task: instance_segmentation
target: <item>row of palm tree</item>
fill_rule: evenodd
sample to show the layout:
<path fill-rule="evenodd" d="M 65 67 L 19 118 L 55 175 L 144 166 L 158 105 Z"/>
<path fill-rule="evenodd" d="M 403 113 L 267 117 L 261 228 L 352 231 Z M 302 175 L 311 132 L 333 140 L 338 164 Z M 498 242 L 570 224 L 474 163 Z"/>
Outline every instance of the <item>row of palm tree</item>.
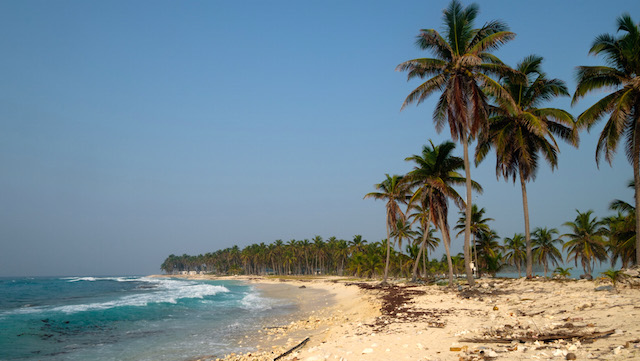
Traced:
<path fill-rule="evenodd" d="M 452 275 L 464 274 L 465 264 L 464 254 L 453 255 L 449 252 L 443 255 L 441 259 L 429 259 L 428 253 L 434 251 L 444 241 L 436 236 L 436 227 L 427 227 L 430 216 L 420 205 L 409 206 L 407 218 L 399 218 L 392 233 L 393 247 L 385 240 L 369 243 L 358 234 L 348 241 L 331 237 L 325 241 L 319 236 L 310 239 L 285 241 L 277 240 L 270 244 L 251 244 L 242 249 L 236 246 L 197 256 L 184 255 L 180 256 L 169 255 L 160 268 L 167 273 L 190 271 L 218 274 L 293 275 L 329 274 L 371 278 L 389 275 L 396 277 L 427 278 L 447 274 L 450 282 Z M 578 212 L 574 220 L 563 224 L 569 231 L 561 236 L 556 228 L 538 227 L 532 231 L 532 256 L 534 263 L 541 266 L 547 278 L 551 269 L 567 262 L 581 265 L 585 275 L 592 275 L 595 263 L 610 260 L 612 266 L 620 261 L 623 268 L 633 264 L 635 254 L 635 233 L 634 228 L 635 208 L 622 200 L 614 200 L 610 206 L 616 215 L 599 219 L 593 215 L 593 211 Z M 473 204 L 470 224 L 474 241 L 471 256 L 479 275 L 494 275 L 505 265 L 516 267 L 519 278 L 526 261 L 526 240 L 521 232 L 500 241 L 500 236 L 488 225 L 493 219 L 485 216 L 486 210 Z M 466 221 L 466 213 L 462 211 L 454 229 L 463 231 Z M 388 268 L 386 261 L 387 254 L 390 260 Z M 563 251 L 568 256 L 563 260 Z"/>
<path fill-rule="evenodd" d="M 444 30 L 442 35 L 434 29 L 422 29 L 415 43 L 420 49 L 430 51 L 433 57 L 413 59 L 399 64 L 396 70 L 408 72 L 408 80 L 418 77 L 426 80 L 408 95 L 402 108 L 412 103 L 419 104 L 435 93 L 441 93 L 432 116 L 439 133 L 448 123 L 452 140 L 462 142 L 465 174 L 466 199 L 471 200 L 474 186 L 470 176 L 469 145 L 474 139 L 478 141 L 475 156 L 476 166 L 493 149 L 496 155 L 496 174 L 506 180 L 519 178 L 522 191 L 526 253 L 526 275 L 531 278 L 534 259 L 530 230 L 526 183 L 535 179 L 540 158 L 544 158 L 553 170 L 557 165 L 559 150 L 556 137 L 578 147 L 578 129 L 592 126 L 605 115 L 611 115 L 600 137 L 596 151 L 596 162 L 604 149 L 607 161 L 611 161 L 620 137 L 625 135 L 627 155 L 633 166 L 636 209 L 640 204 L 640 83 L 637 78 L 640 72 L 640 27 L 633 22 L 628 14 L 618 18 L 620 36 L 604 34 L 597 37 L 589 53 L 604 56 L 608 66 L 578 66 L 578 85 L 573 97 L 574 104 L 589 92 L 612 88 L 617 89 L 586 110 L 575 120 L 570 113 L 561 109 L 541 106 L 556 97 L 570 95 L 565 83 L 558 79 L 549 79 L 541 69 L 543 58 L 536 55 L 529 55 L 513 69 L 491 53 L 514 38 L 515 34 L 501 21 L 490 21 L 480 28 L 475 28 L 474 23 L 479 9 L 475 3 L 464 8 L 457 0 L 453 0 L 443 12 Z M 464 241 L 465 271 L 469 285 L 474 285 L 470 247 L 472 204 L 450 195 L 445 195 L 465 208 Z M 402 199 L 397 197 L 387 202 L 387 236 L 393 232 L 394 220 L 403 214 L 389 207 Z M 439 210 L 431 209 L 432 217 L 431 222 L 443 231 L 443 237 L 448 238 L 447 225 L 438 225 Z M 640 239 L 635 239 L 635 263 L 640 259 Z M 636 231 L 640 226 L 640 215 L 636 214 Z"/>
<path fill-rule="evenodd" d="M 171 254 L 161 265 L 162 270 L 168 273 L 188 271 L 205 272 L 213 272 L 219 274 L 264 274 L 269 273 L 281 275 L 288 274 L 342 274 L 346 268 L 348 258 L 355 253 L 364 252 L 367 241 L 357 234 L 350 242 L 332 236 L 325 241 L 322 237 L 316 236 L 311 239 L 283 241 L 277 240 L 270 244 L 261 243 L 249 245 L 242 249 L 237 246 L 195 256 L 186 255 L 178 256 Z"/>

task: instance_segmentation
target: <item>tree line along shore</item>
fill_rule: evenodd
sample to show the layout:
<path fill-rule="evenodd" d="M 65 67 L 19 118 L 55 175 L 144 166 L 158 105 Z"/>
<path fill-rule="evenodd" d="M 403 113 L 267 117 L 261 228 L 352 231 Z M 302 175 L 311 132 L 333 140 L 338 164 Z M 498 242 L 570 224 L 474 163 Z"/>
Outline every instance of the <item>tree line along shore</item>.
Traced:
<path fill-rule="evenodd" d="M 494 274 L 505 264 L 532 278 L 534 264 L 542 265 L 545 277 L 553 271 L 557 276 L 567 276 L 568 268 L 559 267 L 564 260 L 582 268 L 585 277 L 591 278 L 595 263 L 607 261 L 627 267 L 640 261 L 640 240 L 636 237 L 640 216 L 636 211 L 640 204 L 640 42 L 640 27 L 626 12 L 618 17 L 616 33 L 595 35 L 591 48 L 584 51 L 601 59 L 603 65 L 576 67 L 577 87 L 572 93 L 562 79 L 548 78 L 543 69 L 543 56 L 527 54 L 514 68 L 503 62 L 493 53 L 516 37 L 504 21 L 492 20 L 479 27 L 474 26 L 480 8 L 476 4 L 464 5 L 454 0 L 443 11 L 442 32 L 429 28 L 420 30 L 415 43 L 418 48 L 429 53 L 429 57 L 408 60 L 398 65 L 396 70 L 407 73 L 408 80 L 420 79 L 421 84 L 408 94 L 402 107 L 420 103 L 432 96 L 439 96 L 432 112 L 437 132 L 449 127 L 452 140 L 437 144 L 429 141 L 419 154 L 405 158 L 415 166 L 405 175 L 388 175 L 363 197 L 385 201 L 387 238 L 379 242 L 368 243 L 358 236 L 349 241 L 332 238 L 326 241 L 319 237 L 309 240 L 253 244 L 239 250 L 237 246 L 198 256 L 169 256 L 160 268 L 167 273 L 196 271 L 219 274 L 334 274 L 361 277 L 381 277 L 384 283 L 389 276 L 417 278 L 448 274 L 449 284 L 453 286 L 454 274 L 464 273 L 471 287 L 477 274 Z M 568 232 L 561 235 L 558 229 L 542 227 L 530 230 L 527 184 L 534 179 L 543 160 L 553 169 L 558 166 L 559 153 L 558 140 L 578 148 L 580 131 L 590 129 L 602 119 L 606 120 L 595 150 L 597 164 L 604 157 L 610 164 L 621 142 L 633 170 L 633 179 L 629 186 L 635 190 L 634 203 L 614 199 L 610 206 L 615 215 L 600 219 L 590 210 L 578 211 L 575 219 L 563 223 Z M 482 208 L 469 202 L 474 192 L 482 192 L 481 184 L 471 178 L 471 163 L 483 162 L 491 152 L 496 156 L 496 177 L 521 184 L 524 220 L 524 232 L 502 239 L 490 226 Z M 571 97 L 573 106 L 592 91 L 603 96 L 576 117 L 564 109 L 548 107 L 548 103 L 559 97 Z M 448 221 L 450 203 L 460 209 L 461 217 L 455 228 L 464 237 L 463 254 L 451 255 L 451 231 Z M 441 260 L 429 260 L 428 255 L 439 243 L 445 247 L 445 254 Z M 457 143 L 462 145 L 463 158 L 452 155 Z M 459 195 L 455 186 L 464 187 L 466 196 Z M 617 278 L 617 271 L 610 270 L 607 277 Z"/>

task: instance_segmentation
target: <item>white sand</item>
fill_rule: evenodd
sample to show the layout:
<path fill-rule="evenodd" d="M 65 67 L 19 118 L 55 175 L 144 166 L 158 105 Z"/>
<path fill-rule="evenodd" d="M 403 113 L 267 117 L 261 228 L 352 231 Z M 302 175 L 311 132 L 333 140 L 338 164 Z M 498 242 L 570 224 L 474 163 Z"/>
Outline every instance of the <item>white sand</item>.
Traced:
<path fill-rule="evenodd" d="M 478 286 L 469 292 L 452 291 L 440 286 L 413 286 L 399 291 L 413 293 L 408 300 L 391 308 L 384 298 L 390 291 L 377 289 L 364 289 L 347 281 L 329 277 L 303 281 L 289 280 L 282 282 L 272 278 L 236 277 L 263 285 L 264 289 L 283 283 L 290 286 L 289 291 L 304 307 L 299 319 L 284 328 L 263 330 L 256 344 L 256 351 L 242 355 L 227 355 L 226 360 L 271 360 L 309 336 L 308 343 L 280 360 L 456 360 L 564 360 L 575 355 L 577 360 L 640 360 L 640 290 L 627 288 L 599 291 L 594 289 L 604 284 L 590 281 L 507 280 L 495 279 L 478 280 Z M 576 339 L 545 342 L 533 342 L 536 337 L 559 333 L 587 335 L 610 330 L 615 332 L 605 337 L 580 342 Z M 464 342 L 464 339 L 493 338 L 497 336 L 528 338 L 528 342 L 495 343 L 490 341 Z M 326 293 L 313 293 L 323 289 Z M 398 284 L 402 289 L 408 285 Z M 290 292 L 294 288 L 299 292 Z"/>

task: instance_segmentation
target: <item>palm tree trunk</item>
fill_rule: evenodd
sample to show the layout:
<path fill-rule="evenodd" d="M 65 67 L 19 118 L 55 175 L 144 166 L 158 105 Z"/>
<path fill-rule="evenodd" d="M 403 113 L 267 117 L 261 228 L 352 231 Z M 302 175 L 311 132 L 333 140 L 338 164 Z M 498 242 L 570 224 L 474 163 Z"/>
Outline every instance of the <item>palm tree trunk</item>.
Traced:
<path fill-rule="evenodd" d="M 384 273 L 383 282 L 381 283 L 386 284 L 387 282 L 389 265 L 390 263 L 390 231 L 388 223 L 387 225 L 387 243 L 386 260 Z"/>
<path fill-rule="evenodd" d="M 423 276 L 426 277 L 427 275 L 427 259 L 428 261 L 427 250 L 425 246 L 423 253 Z"/>
<path fill-rule="evenodd" d="M 473 236 L 472 242 L 473 246 L 473 255 L 472 259 L 474 260 L 474 265 L 477 271 L 476 275 L 478 276 L 480 275 L 480 271 L 478 259 L 477 248 L 476 243 L 476 237 L 474 233 Z"/>
<path fill-rule="evenodd" d="M 451 257 L 450 246 L 450 240 L 448 232 L 445 228 L 443 219 L 440 219 L 439 223 L 441 232 L 443 237 L 443 241 L 445 248 L 447 259 L 449 274 L 449 287 L 453 289 L 453 265 Z"/>
<path fill-rule="evenodd" d="M 412 270 L 412 282 L 415 282 L 417 279 L 417 271 L 419 266 L 420 260 L 424 250 L 427 234 L 427 232 L 424 232 L 421 244 Z"/>
<path fill-rule="evenodd" d="M 636 229 L 636 265 L 640 264 L 640 237 L 637 236 L 639 234 L 640 226 L 640 119 L 636 119 L 634 133 L 633 156 L 634 190 L 635 188 Z M 636 113 L 637 115 L 640 107 L 636 107 Z"/>
<path fill-rule="evenodd" d="M 470 266 L 471 261 L 470 252 L 471 219 L 472 215 L 472 185 L 470 171 L 470 165 L 468 153 L 468 134 L 464 130 L 462 139 L 464 155 L 464 162 L 466 181 L 466 208 L 465 212 L 466 216 L 465 223 L 464 253 L 465 263 L 465 268 L 467 279 L 469 286 L 474 286 L 475 283 L 472 270 Z"/>
<path fill-rule="evenodd" d="M 530 235 L 529 217 L 528 206 L 528 201 L 526 189 L 526 183 L 522 176 L 522 171 L 520 171 L 520 179 L 522 192 L 523 204 L 524 217 L 525 229 L 526 251 L 526 278 L 532 278 L 532 266 L 533 264 L 532 247 Z"/>

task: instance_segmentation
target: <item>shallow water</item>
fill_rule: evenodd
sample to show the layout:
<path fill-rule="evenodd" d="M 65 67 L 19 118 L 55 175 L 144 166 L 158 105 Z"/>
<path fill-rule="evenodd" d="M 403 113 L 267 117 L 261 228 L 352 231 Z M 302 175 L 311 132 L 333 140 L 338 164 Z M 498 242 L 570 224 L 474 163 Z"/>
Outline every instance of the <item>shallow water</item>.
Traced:
<path fill-rule="evenodd" d="M 184 360 L 205 355 L 218 355 L 241 350 L 236 342 L 238 338 L 259 328 L 265 323 L 292 313 L 297 309 L 295 304 L 267 297 L 253 287 L 236 281 L 209 281 L 149 278 L 145 277 L 67 277 L 63 278 L 0 278 L 0 360 Z"/>

